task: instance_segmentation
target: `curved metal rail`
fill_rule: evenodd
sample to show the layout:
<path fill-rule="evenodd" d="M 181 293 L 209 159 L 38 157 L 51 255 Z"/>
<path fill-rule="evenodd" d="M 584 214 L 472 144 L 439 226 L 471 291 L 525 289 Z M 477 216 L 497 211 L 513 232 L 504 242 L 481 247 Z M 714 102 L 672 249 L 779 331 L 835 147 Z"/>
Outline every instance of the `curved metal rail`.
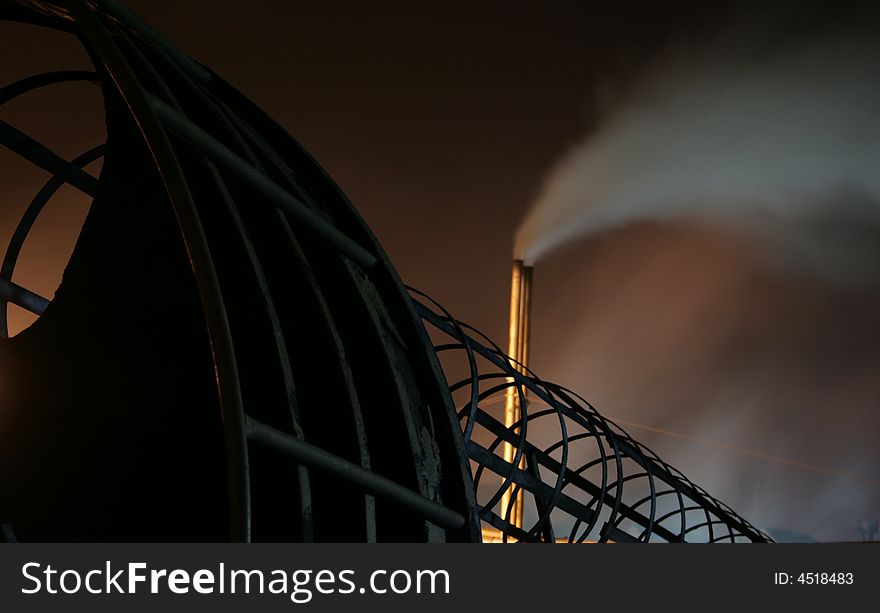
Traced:
<path fill-rule="evenodd" d="M 481 520 L 501 533 L 503 541 L 586 542 L 768 542 L 772 539 L 673 468 L 569 389 L 542 380 L 529 370 L 521 375 L 516 363 L 485 336 L 455 318 L 445 309 L 422 293 L 410 288 L 419 313 L 434 338 L 436 351 L 442 356 L 462 425 L 468 456 L 472 460 Z M 518 528 L 501 506 L 502 496 L 512 487 L 514 496 L 521 490 L 528 492 L 523 528 Z M 510 389 L 519 396 L 522 412 L 521 419 L 508 428 L 496 415 Z M 513 462 L 504 460 L 504 443 L 514 446 Z"/>
<path fill-rule="evenodd" d="M 0 271 L 0 312 L 12 301 L 41 315 L 34 327 L 46 330 L 45 320 L 59 320 L 72 301 L 90 299 L 68 290 L 66 304 L 40 297 L 10 282 L 16 260 L 32 224 L 57 188 L 65 182 L 101 201 L 111 199 L 125 207 L 141 195 L 125 192 L 128 173 L 150 183 L 150 201 L 140 205 L 147 210 L 173 210 L 178 236 L 131 238 L 149 245 L 182 240 L 200 303 L 214 373 L 227 459 L 227 500 L 229 540 L 477 540 L 479 536 L 470 479 L 455 418 L 442 375 L 403 285 L 372 233 L 336 185 L 293 138 L 227 83 L 169 43 L 118 2 L 111 0 L 0 0 L 0 18 L 47 27 L 77 35 L 95 63 L 95 71 L 68 71 L 33 76 L 0 89 L 0 101 L 55 83 L 85 80 L 100 83 L 107 111 L 106 160 L 100 180 L 81 169 L 106 149 L 93 149 L 68 162 L 9 123 L 0 124 L 0 143 L 53 175 L 25 212 Z M 3 342 L 11 356 L 41 335 L 29 334 Z M 125 289 L 148 310 L 152 290 L 134 285 Z M 90 214 L 94 231 L 114 232 L 95 219 L 97 203 Z"/>
<path fill-rule="evenodd" d="M 67 300 L 50 301 L 11 282 L 16 262 L 32 225 L 54 193 L 66 182 L 94 198 L 89 237 L 98 241 L 121 231 L 107 211 L 136 201 L 151 216 L 173 211 L 173 228 L 158 224 L 162 237 L 138 235 L 138 228 L 126 228 L 142 252 L 158 241 L 185 245 L 186 260 L 170 261 L 164 271 L 173 273 L 178 291 L 194 284 L 192 304 L 178 297 L 193 325 L 204 325 L 212 391 L 201 399 L 220 405 L 212 423 L 191 416 L 192 442 L 225 449 L 227 465 L 213 468 L 225 484 L 226 509 L 209 508 L 227 524 L 226 534 L 204 533 L 211 540 L 479 540 L 479 519 L 515 541 L 768 541 L 768 537 L 684 477 L 569 390 L 519 372 L 499 348 L 416 291 L 412 301 L 375 238 L 335 184 L 293 138 L 229 85 L 174 47 L 114 0 L 0 1 L 0 16 L 79 35 L 95 62 L 95 71 L 61 71 L 27 78 L 0 89 L 0 103 L 41 87 L 80 80 L 100 84 L 107 109 L 107 142 L 67 161 L 12 125 L 0 123 L 0 143 L 53 175 L 26 209 L 0 267 L 0 336 L 6 337 L 6 304 L 12 302 L 45 316 L 34 325 L 44 333 L 0 341 L 0 357 L 10 361 L 49 350 L 59 372 L 90 368 L 83 355 L 138 386 L 159 387 L 162 381 L 106 361 L 100 342 L 116 343 L 112 338 L 85 337 L 91 353 L 68 355 L 66 341 L 54 333 L 70 321 L 64 313 L 98 318 L 80 305 L 93 297 L 77 295 L 77 281 L 95 279 L 75 251 Z M 500 499 L 512 487 L 530 493 L 522 530 L 500 511 Z M 493 402 L 511 391 L 519 395 L 523 418 L 509 428 L 493 416 Z M 134 281 L 124 286 L 127 307 L 140 308 L 148 319 L 155 289 Z M 98 384 L 89 400 L 117 410 L 118 398 L 101 396 L 106 386 Z M 168 346 L 144 342 L 137 350 L 161 361 Z M 100 179 L 83 169 L 106 154 Z M 504 444 L 515 447 L 512 463 L 504 460 Z M 211 427 L 222 433 L 223 441 L 208 440 Z M 70 397 L 49 398 L 65 410 Z M 129 441 L 150 450 L 156 440 Z M 179 414 L 161 416 L 180 428 Z M 25 401 L 32 381 L 21 381 Z M 40 384 L 42 373 L 25 372 Z"/>

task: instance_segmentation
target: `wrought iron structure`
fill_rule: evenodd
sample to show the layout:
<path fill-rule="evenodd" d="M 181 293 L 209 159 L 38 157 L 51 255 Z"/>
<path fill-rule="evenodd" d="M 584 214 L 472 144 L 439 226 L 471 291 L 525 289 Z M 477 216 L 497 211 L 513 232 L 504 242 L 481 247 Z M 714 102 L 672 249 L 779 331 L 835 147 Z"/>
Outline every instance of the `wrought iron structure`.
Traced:
<path fill-rule="evenodd" d="M 10 123 L 0 122 L 0 143 L 50 174 L 22 217 L 0 266 L 0 403 L 5 408 L 0 433 L 0 519 L 12 525 L 21 540 L 478 541 L 481 519 L 515 540 L 553 540 L 564 525 L 571 540 L 687 540 L 705 531 L 709 540 L 767 540 L 765 536 L 681 476 L 568 391 L 517 372 L 499 349 L 450 316 L 411 298 L 366 224 L 328 176 L 293 138 L 221 78 L 174 47 L 115 0 L 0 1 L 0 19 L 46 27 L 80 39 L 95 69 L 52 72 L 21 79 L 0 89 L 0 104 L 45 87 L 82 80 L 100 88 L 106 116 L 106 141 L 68 161 Z M 64 183 L 94 198 L 61 285 L 51 301 L 15 283 L 13 275 L 21 248 L 41 211 Z M 533 495 L 529 529 L 518 530 L 496 511 L 498 501 L 511 482 Z M 547 410 L 523 411 L 521 421 L 507 428 L 492 417 L 486 403 L 513 385 L 526 408 L 545 401 Z M 41 316 L 32 327 L 9 339 L 5 309 L 10 302 Z M 440 361 L 457 349 L 470 374 L 450 387 Z M 553 420 L 562 436 L 548 445 L 534 436 L 537 422 Z M 512 465 L 498 453 L 503 441 L 517 448 Z M 100 178 L 83 169 L 103 157 Z M 597 455 L 588 461 L 574 451 L 588 445 Z M 428 333 L 449 337 L 435 349 Z"/>
<path fill-rule="evenodd" d="M 443 362 L 448 373 L 462 373 L 450 386 L 461 419 L 467 453 L 473 464 L 481 520 L 501 532 L 502 541 L 589 542 L 766 542 L 772 539 L 701 488 L 632 437 L 571 390 L 543 380 L 508 356 L 492 341 L 451 314 L 421 292 L 410 290 L 418 302 L 418 312 L 434 333 L 437 353 L 448 358 Z M 513 488 L 512 498 L 525 491 L 531 496 L 531 506 L 526 505 L 523 528 L 518 527 L 511 516 L 516 506 L 501 504 L 508 489 Z M 496 416 L 510 393 L 515 394 L 522 411 L 517 421 L 508 426 Z M 513 448 L 513 453 L 504 454 L 505 443 Z"/>
<path fill-rule="evenodd" d="M 480 539 L 471 479 L 445 382 L 410 299 L 373 235 L 338 188 L 295 140 L 232 87 L 159 36 L 122 5 L 112 0 L 40 2 L 0 1 L 0 17 L 77 36 L 92 59 L 95 71 L 56 72 L 27 78 L 2 88 L 3 101 L 64 82 L 81 79 L 100 86 L 105 108 L 107 143 L 68 162 L 15 126 L 0 123 L 0 142 L 52 176 L 27 210 L 4 260 L 0 298 L 32 311 L 42 316 L 23 333 L 0 341 L 4 427 L 0 435 L 0 466 L 17 468 L 0 473 L 0 511 L 22 540 L 432 540 L 471 541 Z M 12 282 L 17 255 L 37 214 L 62 182 L 95 198 L 61 284 L 52 302 Z M 82 170 L 83 164 L 104 154 L 100 180 Z"/>

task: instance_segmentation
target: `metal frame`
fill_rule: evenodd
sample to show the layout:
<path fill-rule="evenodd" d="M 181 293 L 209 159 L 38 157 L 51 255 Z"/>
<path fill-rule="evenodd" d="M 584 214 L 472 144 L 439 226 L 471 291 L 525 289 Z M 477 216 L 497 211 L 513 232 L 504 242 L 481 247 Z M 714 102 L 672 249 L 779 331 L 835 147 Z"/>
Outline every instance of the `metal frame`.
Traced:
<path fill-rule="evenodd" d="M 209 341 L 225 441 L 227 494 L 228 539 L 235 541 L 300 539 L 479 541 L 481 521 L 503 532 L 504 540 L 555 542 L 562 527 L 571 541 L 767 541 L 768 537 L 671 468 L 569 390 L 544 381 L 419 293 L 413 301 L 370 230 L 334 183 L 294 139 L 228 84 L 174 47 L 114 0 L 0 1 L 0 17 L 48 27 L 78 36 L 94 60 L 96 71 L 64 71 L 29 77 L 0 89 L 0 103 L 44 86 L 77 81 L 99 83 L 113 118 L 135 129 L 123 132 L 109 120 L 107 142 L 67 161 L 8 123 L 0 123 L 0 143 L 53 175 L 26 209 L 0 267 L 0 349 L 27 347 L 28 335 L 6 339 L 6 305 L 11 302 L 44 316 L 34 326 L 59 314 L 49 300 L 11 282 L 16 262 L 32 225 L 54 193 L 65 182 L 100 200 L 104 178 L 91 177 L 83 168 L 121 145 L 147 151 L 167 199 L 153 204 L 172 208 L 197 290 Z M 498 504 L 507 491 L 531 493 L 521 528 Z M 507 426 L 493 416 L 488 404 L 514 394 L 521 418 Z M 442 363 L 454 354 L 462 358 L 468 376 L 448 387 Z M 561 436 L 547 444 L 538 423 L 552 423 Z M 430 335 L 444 339 L 434 348 Z"/>
<path fill-rule="evenodd" d="M 312 506 L 316 488 L 330 482 L 341 494 L 335 513 L 362 527 L 338 531 L 367 540 L 479 540 L 469 471 L 445 382 L 403 286 L 372 234 L 339 190 L 296 141 L 226 83 L 168 43 L 123 6 L 111 0 L 20 3 L 1 0 L 0 16 L 77 34 L 96 63 L 97 73 L 77 71 L 32 77 L 1 90 L 12 96 L 58 82 L 99 79 L 108 105 L 122 103 L 135 122 L 159 172 L 178 222 L 202 303 L 216 374 L 227 449 L 229 540 L 246 541 L 290 532 L 274 516 L 254 508 L 255 492 L 264 507 L 272 497 L 268 477 L 255 484 L 254 475 L 280 475 L 281 461 L 253 448 L 276 450 L 294 460 L 290 477 L 298 502 L 284 522 L 295 524 L 301 540 L 333 539 L 326 529 L 317 532 Z M 50 302 L 10 283 L 18 253 L 36 216 L 59 184 L 67 182 L 92 195 L 101 191 L 100 182 L 80 169 L 98 150 L 68 162 L 6 123 L 1 125 L 0 142 L 54 175 L 21 221 L 3 267 L 0 298 L 51 316 Z M 328 365 L 304 363 L 301 346 L 294 353 L 299 323 L 288 307 L 307 308 L 320 317 L 308 324 L 323 340 L 319 350 L 330 356 Z M 334 419 L 320 416 L 329 407 L 301 404 L 302 391 L 316 378 L 345 382 L 325 389 L 324 396 L 339 416 Z M 247 283 L 242 284 L 239 260 L 230 267 L 224 252 L 230 244 L 244 253 Z M 397 531 L 389 517 L 400 507 L 410 514 Z M 352 432 L 345 446 L 327 429 L 332 427 Z M 114 125 L 108 125 L 107 155 L 112 157 Z M 267 360 L 278 367 L 269 374 L 258 365 Z M 266 334 L 258 336 L 253 322 L 264 322 Z M 268 395 L 285 400 L 279 403 L 261 403 Z M 353 330 L 348 318 L 363 323 Z"/>
<path fill-rule="evenodd" d="M 505 354 L 485 336 L 460 321 L 427 296 L 410 288 L 425 324 L 435 335 L 436 351 L 445 357 L 446 371 L 468 373 L 449 386 L 456 399 L 469 457 L 474 463 L 481 521 L 502 532 L 504 542 L 517 541 L 568 542 L 770 542 L 771 538 L 700 488 L 608 419 L 577 394 L 561 386 L 541 380 L 531 370 Z M 509 426 L 495 416 L 510 393 L 517 396 L 522 415 Z M 525 491 L 532 497 L 518 526 L 512 505 L 502 503 L 511 489 L 514 497 Z M 503 448 L 513 446 L 512 460 Z"/>

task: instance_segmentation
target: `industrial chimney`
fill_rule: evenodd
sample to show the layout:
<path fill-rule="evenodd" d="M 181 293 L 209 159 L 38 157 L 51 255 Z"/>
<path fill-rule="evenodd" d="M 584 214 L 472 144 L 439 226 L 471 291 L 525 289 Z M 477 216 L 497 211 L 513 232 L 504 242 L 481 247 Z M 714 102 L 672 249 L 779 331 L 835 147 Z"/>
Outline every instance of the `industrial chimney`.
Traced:
<path fill-rule="evenodd" d="M 531 290 L 533 267 L 525 265 L 523 261 L 518 259 L 513 262 L 511 285 L 508 356 L 513 360 L 514 369 L 523 374 L 527 373 L 529 350 Z M 513 493 L 514 485 L 505 492 L 501 502 L 501 515 L 518 527 L 522 527 L 523 493 L 521 489 L 514 498 Z M 520 421 L 522 412 L 521 401 L 516 385 L 511 385 L 507 390 L 505 412 L 505 427 L 510 428 Z M 515 455 L 515 447 L 505 442 L 504 457 L 508 463 L 512 463 Z"/>

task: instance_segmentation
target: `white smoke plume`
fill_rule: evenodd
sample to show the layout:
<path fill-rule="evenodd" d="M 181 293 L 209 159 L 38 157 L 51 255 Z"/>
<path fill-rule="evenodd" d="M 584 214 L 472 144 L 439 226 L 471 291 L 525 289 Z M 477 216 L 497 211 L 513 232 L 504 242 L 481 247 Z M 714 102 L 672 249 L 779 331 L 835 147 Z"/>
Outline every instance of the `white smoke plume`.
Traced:
<path fill-rule="evenodd" d="M 742 20 L 720 37 L 657 59 L 552 171 L 516 236 L 515 256 L 532 263 L 546 257 L 545 270 L 539 267 L 533 324 L 533 367 L 544 376 L 568 384 L 610 416 L 655 429 L 632 429 L 632 434 L 759 526 L 803 532 L 821 540 L 856 540 L 858 520 L 880 513 L 880 453 L 873 435 L 880 423 L 875 401 L 880 387 L 880 325 L 875 314 L 880 302 L 880 113 L 880 36 L 868 31 L 878 19 L 837 15 L 837 21 L 812 18 L 796 33 L 785 19 L 771 23 Z M 723 450 L 725 445 L 832 470 L 833 475 Z M 717 444 L 712 446 L 655 433 L 658 428 Z"/>
<path fill-rule="evenodd" d="M 602 121 L 586 139 L 568 152 L 552 172 L 517 235 L 515 256 L 532 263 L 560 245 L 631 221 L 693 218 L 739 228 L 763 229 L 769 220 L 774 223 L 880 214 L 880 124 L 880 38 L 853 28 L 839 28 L 781 44 L 768 42 L 772 37 L 750 31 L 748 37 L 729 35 L 703 49 L 690 49 L 658 63 Z M 822 265 L 803 248 L 811 243 L 802 236 L 791 243 L 795 253 L 811 264 Z"/>

